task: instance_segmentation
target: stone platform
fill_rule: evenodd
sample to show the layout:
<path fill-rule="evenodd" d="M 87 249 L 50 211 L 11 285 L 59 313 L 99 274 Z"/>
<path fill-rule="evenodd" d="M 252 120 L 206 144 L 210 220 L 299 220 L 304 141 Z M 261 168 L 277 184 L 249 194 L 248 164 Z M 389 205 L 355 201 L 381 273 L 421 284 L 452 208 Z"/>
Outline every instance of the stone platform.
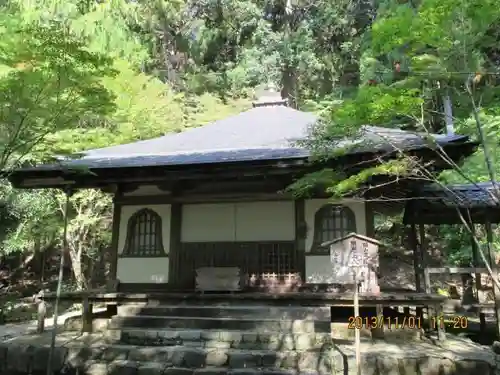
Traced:
<path fill-rule="evenodd" d="M 221 347 L 201 346 L 137 346 L 114 343 L 105 333 L 81 335 L 71 332 L 61 332 L 57 337 L 53 368 L 56 374 L 118 375 L 223 375 L 228 374 L 249 375 L 266 374 L 273 375 L 308 374 L 355 375 L 354 358 L 354 346 L 351 340 L 334 340 L 332 345 L 323 345 L 307 351 L 281 349 L 275 350 L 252 350 L 234 349 L 226 345 Z M 439 346 L 430 342 L 410 342 L 364 341 L 361 346 L 363 375 L 500 375 L 500 361 L 489 347 L 481 346 L 467 340 L 451 336 L 445 343 Z M 41 335 L 27 335 L 5 341 L 0 344 L 0 374 L 45 374 L 50 342 L 50 331 Z"/>

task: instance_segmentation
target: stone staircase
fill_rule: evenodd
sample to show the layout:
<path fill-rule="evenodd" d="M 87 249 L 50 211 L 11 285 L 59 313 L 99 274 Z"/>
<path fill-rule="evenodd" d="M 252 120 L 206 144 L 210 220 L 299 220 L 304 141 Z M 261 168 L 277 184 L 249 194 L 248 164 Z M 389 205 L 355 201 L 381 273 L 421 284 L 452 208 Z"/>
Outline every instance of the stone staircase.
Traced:
<path fill-rule="evenodd" d="M 330 323 L 330 307 L 305 307 L 296 302 L 271 306 L 272 301 L 247 300 L 227 302 L 222 300 L 201 302 L 195 298 L 188 302 L 178 299 L 145 304 L 132 304 L 120 306 L 117 314 L 110 319 L 102 317 L 101 331 L 83 335 L 70 329 L 58 334 L 54 353 L 52 370 L 54 375 L 297 375 L 356 375 L 355 349 L 351 340 L 355 330 L 347 328 L 347 323 L 336 308 L 333 318 L 338 322 Z M 447 347 L 431 345 L 430 341 L 410 340 L 406 335 L 400 340 L 371 340 L 369 331 L 361 330 L 361 371 L 363 375 L 404 375 L 415 374 L 426 375 L 445 374 L 454 375 L 499 374 L 494 355 L 484 348 L 457 339 Z M 45 374 L 50 344 L 50 335 L 20 336 L 12 342 L 0 344 L 0 374 Z M 392 330 L 399 338 L 404 330 Z M 414 329 L 409 334 L 419 331 Z"/>
<path fill-rule="evenodd" d="M 210 303 L 190 302 L 164 302 L 145 304 L 125 305 L 118 307 L 118 314 L 111 319 L 106 334 L 106 339 L 115 353 L 112 357 L 140 364 L 138 368 L 162 369 L 154 374 L 183 373 L 224 374 L 228 373 L 295 374 L 299 373 L 316 374 L 335 374 L 334 356 L 331 355 L 330 314 L 330 307 L 269 306 L 250 301 L 235 303 L 214 302 Z"/>

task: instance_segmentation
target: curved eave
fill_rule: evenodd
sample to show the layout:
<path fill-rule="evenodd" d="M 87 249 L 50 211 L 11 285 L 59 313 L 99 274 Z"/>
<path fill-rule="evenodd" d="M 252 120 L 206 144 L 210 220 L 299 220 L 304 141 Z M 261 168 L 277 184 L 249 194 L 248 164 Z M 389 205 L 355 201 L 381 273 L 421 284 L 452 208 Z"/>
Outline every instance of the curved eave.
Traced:
<path fill-rule="evenodd" d="M 126 182 L 171 181 L 187 179 L 258 175 L 292 174 L 310 171 L 312 167 L 316 169 L 323 167 L 360 169 L 365 168 L 378 157 L 391 158 L 396 152 L 379 151 L 375 152 L 356 152 L 343 155 L 324 163 L 311 165 L 309 158 L 303 151 L 285 156 L 277 154 L 267 158 L 240 160 L 225 160 L 216 162 L 167 164 L 159 160 L 151 162 L 147 165 L 141 164 L 137 165 L 131 164 L 116 165 L 110 164 L 87 168 L 84 160 L 80 161 L 73 167 L 61 164 L 55 165 L 44 165 L 37 167 L 15 170 L 0 177 L 7 177 L 14 187 L 27 189 L 48 188 L 63 188 L 69 186 L 77 188 L 90 188 L 99 187 Z M 476 150 L 478 142 L 451 142 L 442 146 L 450 158 L 456 162 L 470 155 Z M 435 153 L 430 147 L 414 147 L 406 152 L 424 157 L 428 160 L 436 159 Z M 450 169 L 450 166 L 442 161 L 435 166 L 436 170 Z"/>
<path fill-rule="evenodd" d="M 86 171 L 62 167 L 55 169 L 38 169 L 14 171 L 7 177 L 14 187 L 27 189 L 50 188 L 63 188 L 69 186 L 77 188 L 97 188 L 113 184 L 128 182 L 146 182 L 171 181 L 188 179 L 224 177 L 258 175 L 267 174 L 271 175 L 282 174 L 288 174 L 294 171 L 304 169 L 308 163 L 306 157 L 281 160 L 265 160 L 250 162 L 232 162 L 194 165 L 158 165 L 134 167 L 93 168 Z"/>

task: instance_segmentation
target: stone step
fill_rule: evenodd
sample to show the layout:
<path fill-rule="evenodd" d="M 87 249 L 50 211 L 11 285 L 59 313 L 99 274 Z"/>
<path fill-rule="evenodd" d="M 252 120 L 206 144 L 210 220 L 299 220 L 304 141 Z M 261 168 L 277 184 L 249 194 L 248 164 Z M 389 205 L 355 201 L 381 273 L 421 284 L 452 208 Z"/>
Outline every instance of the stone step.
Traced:
<path fill-rule="evenodd" d="M 415 327 L 411 328 L 406 327 L 390 328 L 386 325 L 384 325 L 383 334 L 385 340 L 394 340 L 410 342 L 423 340 L 423 331 Z M 353 329 L 346 323 L 339 323 L 335 322 L 331 324 L 331 338 L 333 341 L 338 340 L 354 341 L 355 337 L 355 329 Z M 364 327 L 360 329 L 360 336 L 362 340 L 370 340 L 373 338 L 371 329 Z"/>
<path fill-rule="evenodd" d="M 113 316 L 108 327 L 111 329 L 130 328 L 129 327 L 141 328 L 188 329 L 236 330 L 244 331 L 249 330 L 265 330 L 277 332 L 298 333 L 330 332 L 330 322 L 324 321 L 284 319 L 279 320 L 273 319 L 257 319 L 253 318 L 247 319 L 242 318 L 238 319 L 228 318 L 206 318 L 200 317 L 178 316 L 167 317 L 163 316 Z"/>
<path fill-rule="evenodd" d="M 289 369 L 264 368 L 254 369 L 250 368 L 240 369 L 233 369 L 225 367 L 216 367 L 212 366 L 203 368 L 196 369 L 172 367 L 168 367 L 163 364 L 157 363 L 137 363 L 128 361 L 119 360 L 109 363 L 103 363 L 94 361 L 87 364 L 80 375 L 116 375 L 135 374 L 162 375 L 332 375 L 332 372 L 322 372 L 315 370 L 309 370 L 305 372 Z M 335 372 L 335 375 L 342 375 L 342 372 Z"/>
<path fill-rule="evenodd" d="M 311 350 L 245 350 L 226 348 L 191 348 L 183 346 L 151 347 L 138 347 L 127 345 L 113 345 L 97 348 L 76 345 L 68 347 L 71 364 L 80 365 L 90 360 L 105 362 L 116 360 L 120 360 L 139 363 L 159 363 L 171 367 L 197 369 L 211 366 L 220 367 L 226 367 L 230 369 L 259 369 L 264 368 L 289 369 L 302 371 L 319 370 L 324 374 L 332 369 L 334 356 L 330 346 L 325 346 L 321 349 Z"/>
<path fill-rule="evenodd" d="M 118 307 L 118 315 L 123 316 L 193 316 L 207 318 L 242 318 L 247 319 L 258 318 L 275 319 L 279 320 L 284 319 L 305 319 L 330 321 L 330 307 L 302 307 L 298 306 L 282 307 L 276 307 L 261 305 L 243 305 L 221 306 L 216 304 L 214 305 L 197 306 L 189 305 L 123 305 Z"/>
<path fill-rule="evenodd" d="M 292 334 L 274 332 L 213 330 L 168 330 L 134 329 L 133 328 L 121 330 L 110 330 L 106 332 L 106 340 L 110 343 L 119 343 L 140 346 L 171 346 L 182 345 L 190 347 L 207 348 L 223 348 L 269 350 L 277 350 L 281 349 L 292 350 L 309 350 L 325 344 L 331 343 L 331 338 L 329 333 L 314 333 Z"/>
<path fill-rule="evenodd" d="M 67 336 L 54 347 L 52 369 L 54 374 L 80 375 L 320 375 L 344 375 L 356 373 L 354 345 L 339 344 L 329 352 L 326 350 L 319 354 L 315 353 L 308 358 L 308 352 L 295 352 L 297 357 L 279 366 L 263 366 L 272 361 L 264 361 L 266 352 L 260 352 L 259 367 L 250 367 L 256 364 L 245 351 L 215 352 L 209 356 L 207 350 L 205 355 L 194 354 L 192 349 L 182 354 L 160 356 L 160 361 L 156 360 L 154 353 L 161 353 L 163 348 L 143 348 L 139 350 L 130 346 L 105 345 L 97 335 L 77 336 Z M 361 345 L 361 374 L 366 375 L 408 375 L 412 374 L 427 375 L 445 374 L 452 375 L 489 375 L 498 374 L 495 355 L 489 348 L 458 340 L 451 343 L 449 348 L 442 348 L 426 343 L 418 345 L 410 344 L 396 344 L 388 342 L 368 343 Z M 37 335 L 37 344 L 31 345 L 24 339 L 15 343 L 0 343 L 0 374 L 25 374 L 40 375 L 47 373 L 47 360 L 50 349 L 50 336 L 48 341 L 38 341 L 41 337 Z M 200 363 L 222 363 L 225 359 L 224 366 L 212 365 L 200 367 Z M 308 364 L 318 357 L 327 359 L 314 364 L 313 368 Z M 232 364 L 247 367 L 231 368 L 229 355 L 233 357 Z M 156 361 L 137 361 L 137 359 L 152 358 Z M 290 357 L 283 354 L 279 359 Z"/>

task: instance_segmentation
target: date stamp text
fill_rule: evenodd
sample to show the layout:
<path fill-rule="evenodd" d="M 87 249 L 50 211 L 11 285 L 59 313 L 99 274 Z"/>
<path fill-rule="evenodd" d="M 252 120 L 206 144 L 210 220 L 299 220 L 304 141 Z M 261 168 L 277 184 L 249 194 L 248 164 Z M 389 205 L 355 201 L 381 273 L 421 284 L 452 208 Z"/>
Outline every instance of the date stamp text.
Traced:
<path fill-rule="evenodd" d="M 348 329 L 373 329 L 388 328 L 389 330 L 406 329 L 422 329 L 424 325 L 421 317 L 408 316 L 398 317 L 372 316 L 372 317 L 351 316 L 348 320 Z M 445 319 L 444 317 L 431 317 L 427 323 L 427 326 L 433 330 L 438 329 L 452 328 L 453 329 L 467 329 L 468 325 L 468 317 L 464 316 L 454 316 Z"/>
<path fill-rule="evenodd" d="M 373 329 L 388 328 L 389 330 L 404 329 L 422 329 L 422 319 L 418 317 L 409 316 L 399 317 L 386 317 L 381 315 L 379 316 L 367 317 L 353 316 L 349 317 L 348 324 L 348 329 Z"/>

